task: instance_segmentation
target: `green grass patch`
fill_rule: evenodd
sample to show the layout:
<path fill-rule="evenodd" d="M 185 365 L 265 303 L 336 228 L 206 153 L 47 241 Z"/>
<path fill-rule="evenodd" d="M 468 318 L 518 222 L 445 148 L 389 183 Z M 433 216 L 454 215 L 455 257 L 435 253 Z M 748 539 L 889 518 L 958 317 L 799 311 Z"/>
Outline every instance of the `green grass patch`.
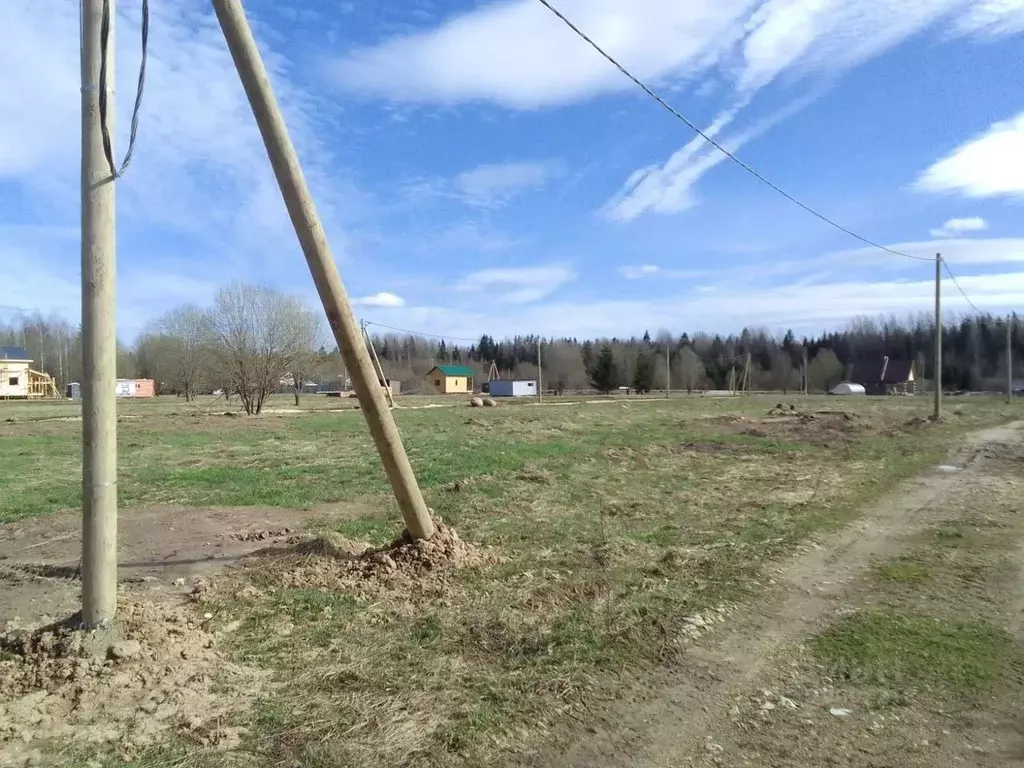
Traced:
<path fill-rule="evenodd" d="M 893 562 L 882 564 L 876 568 L 876 573 L 880 579 L 891 582 L 916 585 L 926 583 L 932 579 L 932 571 L 924 565 L 909 559 L 902 558 Z"/>
<path fill-rule="evenodd" d="M 914 616 L 885 611 L 871 611 L 846 619 L 813 640 L 811 646 L 816 656 L 838 674 L 855 683 L 888 686 L 922 684 L 943 686 L 955 692 L 971 692 L 987 686 L 999 678 L 1005 668 L 1013 641 L 1005 632 L 983 621 L 948 621 L 926 616 Z"/>

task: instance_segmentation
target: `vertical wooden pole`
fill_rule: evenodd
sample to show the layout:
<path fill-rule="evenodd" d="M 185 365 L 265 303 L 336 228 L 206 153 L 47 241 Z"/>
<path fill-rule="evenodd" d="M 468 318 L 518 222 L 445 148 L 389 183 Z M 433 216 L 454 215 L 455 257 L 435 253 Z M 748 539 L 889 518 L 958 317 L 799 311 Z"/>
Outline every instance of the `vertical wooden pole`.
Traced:
<path fill-rule="evenodd" d="M 1007 403 L 1011 403 L 1013 394 L 1013 353 L 1012 348 L 1013 322 L 1014 318 L 1013 313 L 1008 313 L 1007 318 L 1006 345 L 1007 387 Z"/>
<path fill-rule="evenodd" d="M 415 539 L 430 539 L 434 533 L 434 527 L 392 415 L 382 392 L 369 354 L 363 341 L 301 168 L 240 0 L 212 0 L 214 9 L 255 118 L 285 203 L 332 330 L 352 379 L 361 407 L 399 506 L 409 535 Z"/>
<path fill-rule="evenodd" d="M 103 145 L 99 106 L 99 75 L 102 56 L 106 55 L 106 101 L 109 134 L 113 137 L 114 84 L 114 0 L 82 0 L 81 101 L 82 132 L 81 173 L 81 246 L 83 362 L 82 396 L 83 434 L 82 621 L 88 627 L 105 625 L 115 616 L 117 579 L 117 447 L 116 386 L 115 181 Z M 105 8 L 109 27 L 106 52 L 101 51 L 101 30 Z"/>
<path fill-rule="evenodd" d="M 941 279 L 942 259 L 941 254 L 936 254 L 935 267 L 935 389 L 933 418 L 938 421 L 941 417 L 942 401 L 942 327 L 941 304 Z"/>
<path fill-rule="evenodd" d="M 537 383 L 539 403 L 543 403 L 543 386 L 542 367 L 541 344 L 541 340 L 538 336 L 537 345 L 537 357 L 538 379 Z"/>
<path fill-rule="evenodd" d="M 671 366 L 670 362 L 671 358 L 671 345 L 670 343 L 666 345 L 665 359 L 666 357 L 666 398 L 670 398 L 671 388 Z"/>

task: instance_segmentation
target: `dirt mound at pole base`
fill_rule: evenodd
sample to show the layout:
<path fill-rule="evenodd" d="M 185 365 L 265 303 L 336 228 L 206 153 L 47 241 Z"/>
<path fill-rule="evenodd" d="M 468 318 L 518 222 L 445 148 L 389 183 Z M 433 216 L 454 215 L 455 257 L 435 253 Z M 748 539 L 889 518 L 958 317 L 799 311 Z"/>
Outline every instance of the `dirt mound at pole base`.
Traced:
<path fill-rule="evenodd" d="M 406 534 L 385 547 L 367 550 L 358 558 L 353 561 L 353 570 L 361 576 L 370 577 L 397 571 L 419 574 L 440 569 L 462 567 L 483 564 L 489 561 L 487 553 L 482 552 L 473 545 L 462 540 L 454 529 L 440 522 L 436 522 L 435 534 L 428 540 L 413 540 Z"/>
<path fill-rule="evenodd" d="M 282 555 L 279 565 L 284 569 L 280 580 L 285 588 L 333 588 L 343 583 L 419 579 L 442 576 L 452 570 L 496 563 L 501 559 L 492 551 L 462 540 L 454 529 L 435 518 L 435 534 L 428 540 L 413 540 L 406 534 L 383 547 L 371 547 L 344 539 L 322 536 L 301 542 L 289 550 L 268 551 L 264 554 Z"/>
<path fill-rule="evenodd" d="M 155 743 L 169 730 L 188 730 L 210 745 L 235 739 L 223 729 L 209 727 L 238 704 L 238 695 L 247 687 L 253 691 L 254 675 L 225 662 L 216 648 L 216 633 L 207 626 L 209 619 L 195 617 L 184 609 L 125 600 L 119 603 L 117 621 L 111 629 L 79 630 L 76 619 L 34 628 L 8 628 L 0 634 L 0 766 L 18 764 L 36 743 L 65 740 L 100 745 L 116 745 L 126 756 Z M 229 698 L 222 692 L 234 681 L 240 686 Z M 214 692 L 214 671 L 220 692 Z"/>

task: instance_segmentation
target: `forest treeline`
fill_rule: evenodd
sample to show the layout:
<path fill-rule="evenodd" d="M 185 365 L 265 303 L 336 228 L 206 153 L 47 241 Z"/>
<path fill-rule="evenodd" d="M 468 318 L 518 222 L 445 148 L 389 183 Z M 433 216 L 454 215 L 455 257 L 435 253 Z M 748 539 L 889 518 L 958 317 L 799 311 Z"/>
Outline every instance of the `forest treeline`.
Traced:
<path fill-rule="evenodd" d="M 533 379 L 537 376 L 537 349 L 540 342 L 546 390 L 611 389 L 622 385 L 642 389 L 663 389 L 669 369 L 672 389 L 725 389 L 750 359 L 750 389 L 793 391 L 801 386 L 801 366 L 806 358 L 809 390 L 823 392 L 845 379 L 853 363 L 880 363 L 882 357 L 916 361 L 919 378 L 934 378 L 933 325 L 929 316 L 905 318 L 855 318 L 843 329 L 802 338 L 790 331 L 779 337 L 763 329 L 744 329 L 737 334 L 675 333 L 661 330 L 638 337 L 601 339 L 545 338 L 529 335 L 500 339 L 485 333 L 475 342 L 455 342 L 398 332 L 373 332 L 371 338 L 387 377 L 401 382 L 403 392 L 422 392 L 424 375 L 434 364 L 457 363 L 470 366 L 486 382 L 492 362 L 500 376 Z M 215 308 L 180 307 L 155 320 L 135 341 L 118 346 L 118 375 L 155 379 L 160 393 L 189 395 L 241 387 L 228 381 L 226 355 L 237 361 L 238 351 L 216 336 Z M 945 388 L 957 390 L 995 390 L 1004 387 L 1006 372 L 1006 319 L 986 315 L 960 318 L 943 326 L 943 377 Z M 80 329 L 61 317 L 28 314 L 0 324 L 0 345 L 24 345 L 38 368 L 54 375 L 60 388 L 82 377 Z M 345 389 L 347 373 L 332 341 L 319 330 L 293 334 L 308 349 L 284 351 L 261 372 L 267 381 L 295 382 L 297 389 Z M 1016 322 L 1012 340 L 1015 378 L 1024 378 L 1024 330 Z M 252 327 L 281 342 L 281 327 L 252 316 Z M 292 307 L 283 317 L 319 315 L 312 307 Z M 278 306 L 268 297 L 264 303 L 252 302 L 251 310 Z M 234 321 L 248 331 L 245 317 Z"/>

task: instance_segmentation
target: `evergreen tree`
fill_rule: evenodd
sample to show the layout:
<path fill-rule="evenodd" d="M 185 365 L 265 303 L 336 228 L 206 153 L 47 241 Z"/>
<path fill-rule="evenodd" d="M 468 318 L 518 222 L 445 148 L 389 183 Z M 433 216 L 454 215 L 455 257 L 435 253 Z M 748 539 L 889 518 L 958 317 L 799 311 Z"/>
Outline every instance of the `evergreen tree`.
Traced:
<path fill-rule="evenodd" d="M 654 385 L 655 371 L 654 361 L 648 352 L 642 351 L 638 355 L 636 360 L 632 382 L 632 386 L 635 391 L 640 394 L 645 394 L 651 391 Z"/>
<path fill-rule="evenodd" d="M 605 344 L 596 358 L 590 371 L 590 383 L 594 388 L 603 393 L 608 394 L 619 386 L 619 375 L 618 368 L 613 351 L 610 345 Z"/>

